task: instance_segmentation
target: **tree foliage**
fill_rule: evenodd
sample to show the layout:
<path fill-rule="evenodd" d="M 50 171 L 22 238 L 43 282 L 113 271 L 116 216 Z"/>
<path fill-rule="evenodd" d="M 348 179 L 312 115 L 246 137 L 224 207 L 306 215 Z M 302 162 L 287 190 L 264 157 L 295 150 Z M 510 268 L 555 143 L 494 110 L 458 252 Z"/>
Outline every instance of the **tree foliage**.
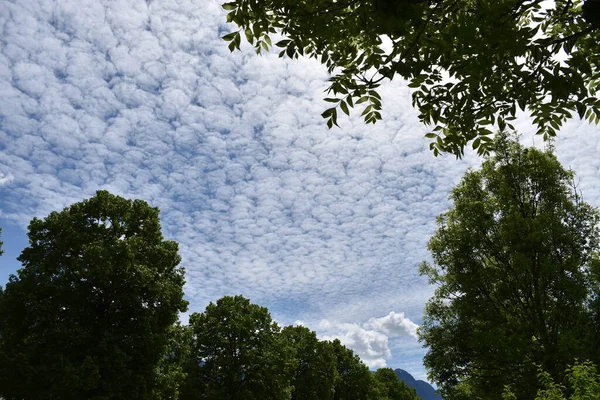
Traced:
<path fill-rule="evenodd" d="M 600 79 L 600 0 L 557 0 L 552 4 L 539 0 L 261 0 L 235 0 L 222 5 L 228 11 L 227 21 L 236 24 L 240 29 L 224 36 L 231 50 L 239 49 L 243 37 L 253 45 L 258 53 L 272 46 L 271 36 L 280 32 L 285 38 L 276 43 L 281 55 L 296 58 L 304 55 L 318 59 L 333 74 L 326 99 L 332 106 L 323 113 L 329 127 L 337 124 L 338 110 L 348 114 L 355 105 L 365 103 L 362 114 L 366 123 L 373 123 L 381 118 L 381 98 L 377 91 L 382 81 L 399 77 L 409 81 L 409 87 L 414 88 L 412 100 L 422 122 L 434 127 L 427 136 L 433 140 L 430 146 L 434 153 L 450 152 L 460 156 L 469 142 L 483 155 L 490 151 L 492 126 L 509 127 L 518 109 L 530 111 L 538 132 L 546 137 L 554 136 L 564 121 L 574 113 L 597 124 L 600 119 L 600 100 L 597 96 Z"/>
<path fill-rule="evenodd" d="M 285 339 L 294 350 L 296 361 L 296 367 L 290 384 L 293 388 L 291 400 L 332 400 L 335 393 L 335 383 L 337 379 L 336 358 L 331 343 L 319 340 L 314 332 L 303 326 L 287 326 L 282 330 L 282 334 Z"/>
<path fill-rule="evenodd" d="M 179 266 L 178 243 L 164 240 L 160 230 L 159 211 L 140 200 L 131 201 L 99 190 L 95 197 L 73 205 L 60 212 L 54 212 L 44 219 L 33 218 L 29 226 L 29 247 L 25 248 L 18 259 L 24 266 L 11 278 L 0 296 L 0 395 L 6 399 L 149 399 L 154 395 L 158 378 L 156 374 L 170 337 L 169 332 L 179 313 L 187 308 L 187 302 L 183 300 L 184 271 Z"/>
<path fill-rule="evenodd" d="M 289 399 L 291 391 L 290 382 L 295 366 L 293 348 L 287 344 L 280 334 L 280 328 L 272 320 L 267 308 L 253 304 L 247 299 L 241 296 L 227 296 L 218 300 L 216 304 L 211 302 L 203 313 L 195 313 L 190 316 L 190 326 L 192 330 L 191 359 L 189 364 L 188 381 L 184 386 L 183 399 L 215 399 L 248 400 Z"/>
<path fill-rule="evenodd" d="M 489 399 L 500 398 L 504 385 L 510 385 L 519 398 L 533 398 L 536 391 L 536 373 L 539 365 L 555 379 L 560 380 L 567 366 L 576 358 L 598 360 L 600 355 L 599 346 L 598 303 L 599 293 L 599 250 L 598 211 L 582 201 L 573 184 L 573 174 L 563 168 L 551 152 L 525 148 L 501 135 L 494 145 L 494 155 L 483 163 L 481 170 L 468 172 L 452 193 L 453 207 L 438 218 L 438 229 L 429 243 L 435 265 L 423 264 L 421 271 L 430 277 L 430 282 L 438 285 L 433 298 L 427 303 L 420 338 L 429 349 L 424 360 L 431 378 L 441 386 L 445 399 L 476 398 Z"/>
<path fill-rule="evenodd" d="M 151 400 L 174 400 L 179 399 L 181 388 L 186 376 L 185 365 L 189 359 L 190 353 L 190 345 L 192 333 L 190 327 L 177 322 L 169 329 L 169 338 L 167 347 L 163 357 L 162 357 L 156 370 L 156 383 Z"/>
<path fill-rule="evenodd" d="M 332 344 L 336 358 L 338 378 L 335 387 L 335 391 L 334 400 L 374 400 L 378 398 L 378 392 L 373 375 L 368 368 L 352 350 L 343 346 L 339 340 L 335 339 Z"/>
<path fill-rule="evenodd" d="M 378 387 L 379 394 L 377 399 L 384 400 L 419 400 L 415 390 L 399 379 L 398 376 L 392 368 L 380 368 L 373 374 Z"/>
<path fill-rule="evenodd" d="M 600 398 L 600 377 L 594 364 L 589 362 L 578 362 L 566 369 L 566 385 L 561 383 L 557 383 L 547 371 L 540 370 L 538 374 L 538 380 L 541 386 L 537 393 L 535 400 L 594 400 Z M 503 400 L 517 400 L 516 395 L 507 387 L 504 393 Z"/>

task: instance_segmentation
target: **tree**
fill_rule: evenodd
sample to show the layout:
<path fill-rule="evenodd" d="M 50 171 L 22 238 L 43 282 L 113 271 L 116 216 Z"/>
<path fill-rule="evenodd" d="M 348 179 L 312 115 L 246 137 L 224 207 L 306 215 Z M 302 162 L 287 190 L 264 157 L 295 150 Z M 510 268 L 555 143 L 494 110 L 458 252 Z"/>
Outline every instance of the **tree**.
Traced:
<path fill-rule="evenodd" d="M 192 332 L 189 326 L 183 326 L 178 322 L 170 328 L 169 341 L 165 352 L 156 370 L 156 381 L 155 388 L 151 400 L 168 400 L 179 399 L 179 394 L 186 377 L 185 364 L 189 359 L 190 351 L 190 345 Z"/>
<path fill-rule="evenodd" d="M 338 379 L 335 386 L 334 400 L 374 400 L 378 398 L 378 389 L 373 375 L 368 368 L 352 350 L 343 346 L 339 340 L 335 339 L 332 344 L 336 358 Z"/>
<path fill-rule="evenodd" d="M 424 360 L 431 379 L 440 385 L 445 399 L 463 398 L 459 393 L 466 393 L 470 399 L 499 399 L 505 385 L 510 385 L 520 399 L 532 399 L 536 392 L 536 373 L 539 365 L 558 381 L 564 376 L 565 368 L 577 358 L 598 361 L 600 354 L 598 345 L 599 327 L 598 299 L 600 278 L 598 211 L 582 201 L 573 184 L 573 173 L 564 169 L 551 152 L 524 148 L 501 134 L 495 142 L 494 155 L 483 163 L 481 170 L 467 172 L 461 182 L 452 192 L 453 207 L 437 219 L 438 229 L 429 243 L 435 265 L 423 264 L 421 270 L 437 288 L 433 297 L 426 306 L 423 324 L 419 331 L 420 339 L 429 348 Z"/>
<path fill-rule="evenodd" d="M 600 121 L 600 100 L 597 96 L 599 78 L 600 0 L 557 0 L 552 4 L 539 0 L 272 0 L 235 0 L 222 5 L 228 12 L 226 21 L 235 23 L 240 29 L 224 36 L 231 50 L 239 49 L 242 36 L 255 47 L 258 53 L 271 47 L 271 35 L 280 32 L 285 38 L 274 45 L 281 48 L 280 56 L 295 58 L 304 55 L 318 59 L 333 73 L 328 91 L 333 94 L 325 100 L 333 105 L 323 113 L 329 127 L 337 124 L 338 109 L 349 115 L 349 109 L 360 103 L 367 103 L 362 115 L 368 124 L 381 118 L 381 98 L 377 92 L 381 82 L 398 76 L 411 82 L 408 86 L 415 89 L 412 100 L 422 122 L 435 127 L 427 136 L 433 140 L 430 146 L 434 153 L 451 152 L 460 157 L 469 141 L 483 155 L 491 149 L 491 127 L 495 124 L 501 129 L 510 125 L 518 108 L 529 111 L 538 130 L 545 137 L 554 136 L 564 121 L 574 113 L 591 121 Z"/>
<path fill-rule="evenodd" d="M 184 270 L 178 266 L 180 261 L 177 242 L 164 240 L 160 229 L 159 210 L 140 200 L 128 200 L 99 190 L 94 197 L 49 215 L 44 219 L 33 218 L 29 226 L 29 247 L 25 248 L 18 259 L 24 265 L 10 279 L 0 297 L 0 396 L 6 399 L 32 400 L 43 399 L 149 399 L 156 390 L 156 373 L 167 348 L 172 327 L 180 312 L 186 310 L 187 302 L 183 300 Z"/>
<path fill-rule="evenodd" d="M 419 400 L 415 390 L 399 379 L 398 376 L 392 368 L 379 368 L 374 374 L 375 379 L 378 385 L 379 385 L 380 399 L 385 400 Z"/>
<path fill-rule="evenodd" d="M 282 338 L 278 325 L 273 322 L 267 308 L 253 304 L 247 299 L 241 296 L 227 296 L 218 300 L 215 304 L 211 302 L 203 313 L 193 313 L 190 317 L 190 326 L 193 332 L 191 346 L 191 358 L 188 364 L 188 377 L 182 395 L 182 399 L 276 400 L 281 399 L 289 399 L 291 391 L 290 381 L 295 367 L 293 350 Z"/>
<path fill-rule="evenodd" d="M 3 248 L 2 250 L 3 243 L 4 242 L 0 241 L 0 255 L 4 254 L 3 253 Z M 0 237 L 2 233 L 2 228 L 0 228 Z"/>
<path fill-rule="evenodd" d="M 336 364 L 336 360 L 333 348 L 329 342 L 319 340 L 314 332 L 305 327 L 299 326 L 287 326 L 282 331 L 282 335 L 286 340 L 295 350 L 297 365 L 291 383 L 293 387 L 292 396 L 292 400 L 332 400 L 334 395 L 335 384 L 337 377 Z"/>

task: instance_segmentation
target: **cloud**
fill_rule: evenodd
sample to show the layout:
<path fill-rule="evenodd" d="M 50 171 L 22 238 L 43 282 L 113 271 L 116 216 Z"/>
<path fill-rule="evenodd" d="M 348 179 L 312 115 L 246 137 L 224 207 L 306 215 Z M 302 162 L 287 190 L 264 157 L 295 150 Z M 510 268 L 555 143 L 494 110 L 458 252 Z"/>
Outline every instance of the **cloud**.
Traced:
<path fill-rule="evenodd" d="M 0 172 L 0 186 L 10 183 L 14 178 L 14 176 L 10 174 L 5 174 Z"/>
<path fill-rule="evenodd" d="M 367 327 L 371 329 L 383 332 L 391 336 L 410 336 L 416 339 L 418 339 L 417 333 L 418 325 L 406 317 L 403 312 L 398 313 L 390 312 L 387 316 L 369 319 L 365 325 Z"/>
<path fill-rule="evenodd" d="M 390 347 L 390 339 L 396 347 L 404 347 L 408 344 L 408 348 L 418 346 L 416 332 L 418 325 L 405 317 L 403 312 L 398 313 L 390 312 L 387 316 L 369 319 L 366 323 L 344 323 L 321 320 L 317 325 L 317 331 L 321 339 L 328 340 L 339 339 L 341 343 L 355 352 L 367 366 L 374 369 L 385 367 L 392 354 Z"/>
<path fill-rule="evenodd" d="M 388 346 L 388 336 L 383 333 L 373 330 L 366 329 L 356 324 L 333 324 L 325 320 L 319 325 L 320 329 L 330 333 L 320 336 L 320 339 L 325 340 L 339 339 L 342 344 L 355 352 L 367 366 L 374 369 L 386 367 L 387 361 L 391 356 L 391 352 Z"/>

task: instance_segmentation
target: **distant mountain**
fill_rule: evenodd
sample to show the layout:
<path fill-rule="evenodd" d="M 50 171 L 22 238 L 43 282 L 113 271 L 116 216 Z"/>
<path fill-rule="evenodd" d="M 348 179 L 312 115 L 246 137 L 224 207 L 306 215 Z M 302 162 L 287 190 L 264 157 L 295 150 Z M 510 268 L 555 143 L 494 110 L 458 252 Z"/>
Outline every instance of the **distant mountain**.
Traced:
<path fill-rule="evenodd" d="M 407 385 L 415 389 L 417 394 L 421 399 L 426 400 L 442 400 L 442 398 L 430 384 L 422 380 L 417 380 L 409 373 L 401 369 L 396 369 L 395 372 L 400 380 L 404 381 Z"/>

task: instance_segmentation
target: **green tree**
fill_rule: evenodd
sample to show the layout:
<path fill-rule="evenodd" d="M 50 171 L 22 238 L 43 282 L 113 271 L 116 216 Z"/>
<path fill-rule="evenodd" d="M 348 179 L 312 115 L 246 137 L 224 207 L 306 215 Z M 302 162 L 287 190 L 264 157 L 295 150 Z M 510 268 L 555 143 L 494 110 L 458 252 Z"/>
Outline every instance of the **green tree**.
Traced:
<path fill-rule="evenodd" d="M 2 250 L 3 242 L 4 241 L 0 241 L 0 255 L 4 254 L 3 253 L 3 248 Z M 0 237 L 2 233 L 2 228 L 0 228 Z"/>
<path fill-rule="evenodd" d="M 600 100 L 597 96 L 600 74 L 600 9 L 600 0 L 557 0 L 552 4 L 539 0 L 235 0 L 222 5 L 228 12 L 226 21 L 235 23 L 240 29 L 224 36 L 231 50 L 239 49 L 242 36 L 254 46 L 257 52 L 271 48 L 271 35 L 280 32 L 285 38 L 274 45 L 281 49 L 280 55 L 295 58 L 303 55 L 318 59 L 333 74 L 329 88 L 331 107 L 323 113 L 329 127 L 337 124 L 338 109 L 347 114 L 354 105 L 366 103 L 362 114 L 368 124 L 381 118 L 381 96 L 376 92 L 382 81 L 399 77 L 410 81 L 409 86 L 415 89 L 412 100 L 423 123 L 434 126 L 429 135 L 433 152 L 451 152 L 460 157 L 469 141 L 482 154 L 486 154 L 491 146 L 491 128 L 495 124 L 501 129 L 510 124 L 519 108 L 531 112 L 539 133 L 546 137 L 555 135 L 562 123 L 574 113 L 591 121 L 600 121 Z"/>
<path fill-rule="evenodd" d="M 438 288 L 426 306 L 424 320 L 419 332 L 421 341 L 429 348 L 424 360 L 431 379 L 439 384 L 446 399 L 464 398 L 459 393 L 466 393 L 470 399 L 498 399 L 505 385 L 510 385 L 521 400 L 535 397 L 538 364 L 558 381 L 562 378 L 566 367 L 576 358 L 587 358 L 597 362 L 600 354 L 598 344 L 599 251 L 598 211 L 582 201 L 573 184 L 573 174 L 563 168 L 551 152 L 524 148 L 501 133 L 495 143 L 494 155 L 485 161 L 480 170 L 467 172 L 451 195 L 453 207 L 437 219 L 438 229 L 429 243 L 435 265 L 422 264 L 421 269 Z"/>
<path fill-rule="evenodd" d="M 183 300 L 184 270 L 178 266 L 180 261 L 177 242 L 164 240 L 160 230 L 159 210 L 140 200 L 128 200 L 99 190 L 95 197 L 73 205 L 60 212 L 54 212 L 44 219 L 33 218 L 29 226 L 29 247 L 25 248 L 18 259 L 24 265 L 10 279 L 0 297 L 0 396 L 6 399 L 32 400 L 61 399 L 149 399 L 156 390 L 157 371 L 169 342 L 169 333 L 180 312 L 186 310 L 187 302 Z"/>
<path fill-rule="evenodd" d="M 394 370 L 390 368 L 379 368 L 374 374 L 375 380 L 379 386 L 380 400 L 420 400 L 416 393 L 415 389 L 410 387 L 400 380 Z"/>
<path fill-rule="evenodd" d="M 343 346 L 339 340 L 337 338 L 331 343 L 336 357 L 338 378 L 335 387 L 334 400 L 377 400 L 379 395 L 378 388 L 375 379 L 369 369 L 352 350 Z"/>
<path fill-rule="evenodd" d="M 189 327 L 177 323 L 170 328 L 168 346 L 156 370 L 156 380 L 155 389 L 152 396 L 152 400 L 169 400 L 178 399 L 180 391 L 186 376 L 185 367 L 185 363 L 189 360 L 190 350 L 190 345 L 192 333 Z"/>
<path fill-rule="evenodd" d="M 305 327 L 299 326 L 287 326 L 282 330 L 282 334 L 286 340 L 295 350 L 297 364 L 292 381 L 293 390 L 292 395 L 292 400 L 332 400 L 335 392 L 335 383 L 337 378 L 336 363 L 336 359 L 332 345 L 328 342 L 319 340 L 314 332 Z"/>
<path fill-rule="evenodd" d="M 253 304 L 247 299 L 241 296 L 227 296 L 218 300 L 215 304 L 211 302 L 203 313 L 193 313 L 190 317 L 190 326 L 192 330 L 191 355 L 188 371 L 187 383 L 182 391 L 182 399 L 270 400 L 289 399 L 292 390 L 290 383 L 295 367 L 295 362 L 293 348 L 287 344 L 280 333 L 280 328 L 272 320 L 267 308 Z"/>

